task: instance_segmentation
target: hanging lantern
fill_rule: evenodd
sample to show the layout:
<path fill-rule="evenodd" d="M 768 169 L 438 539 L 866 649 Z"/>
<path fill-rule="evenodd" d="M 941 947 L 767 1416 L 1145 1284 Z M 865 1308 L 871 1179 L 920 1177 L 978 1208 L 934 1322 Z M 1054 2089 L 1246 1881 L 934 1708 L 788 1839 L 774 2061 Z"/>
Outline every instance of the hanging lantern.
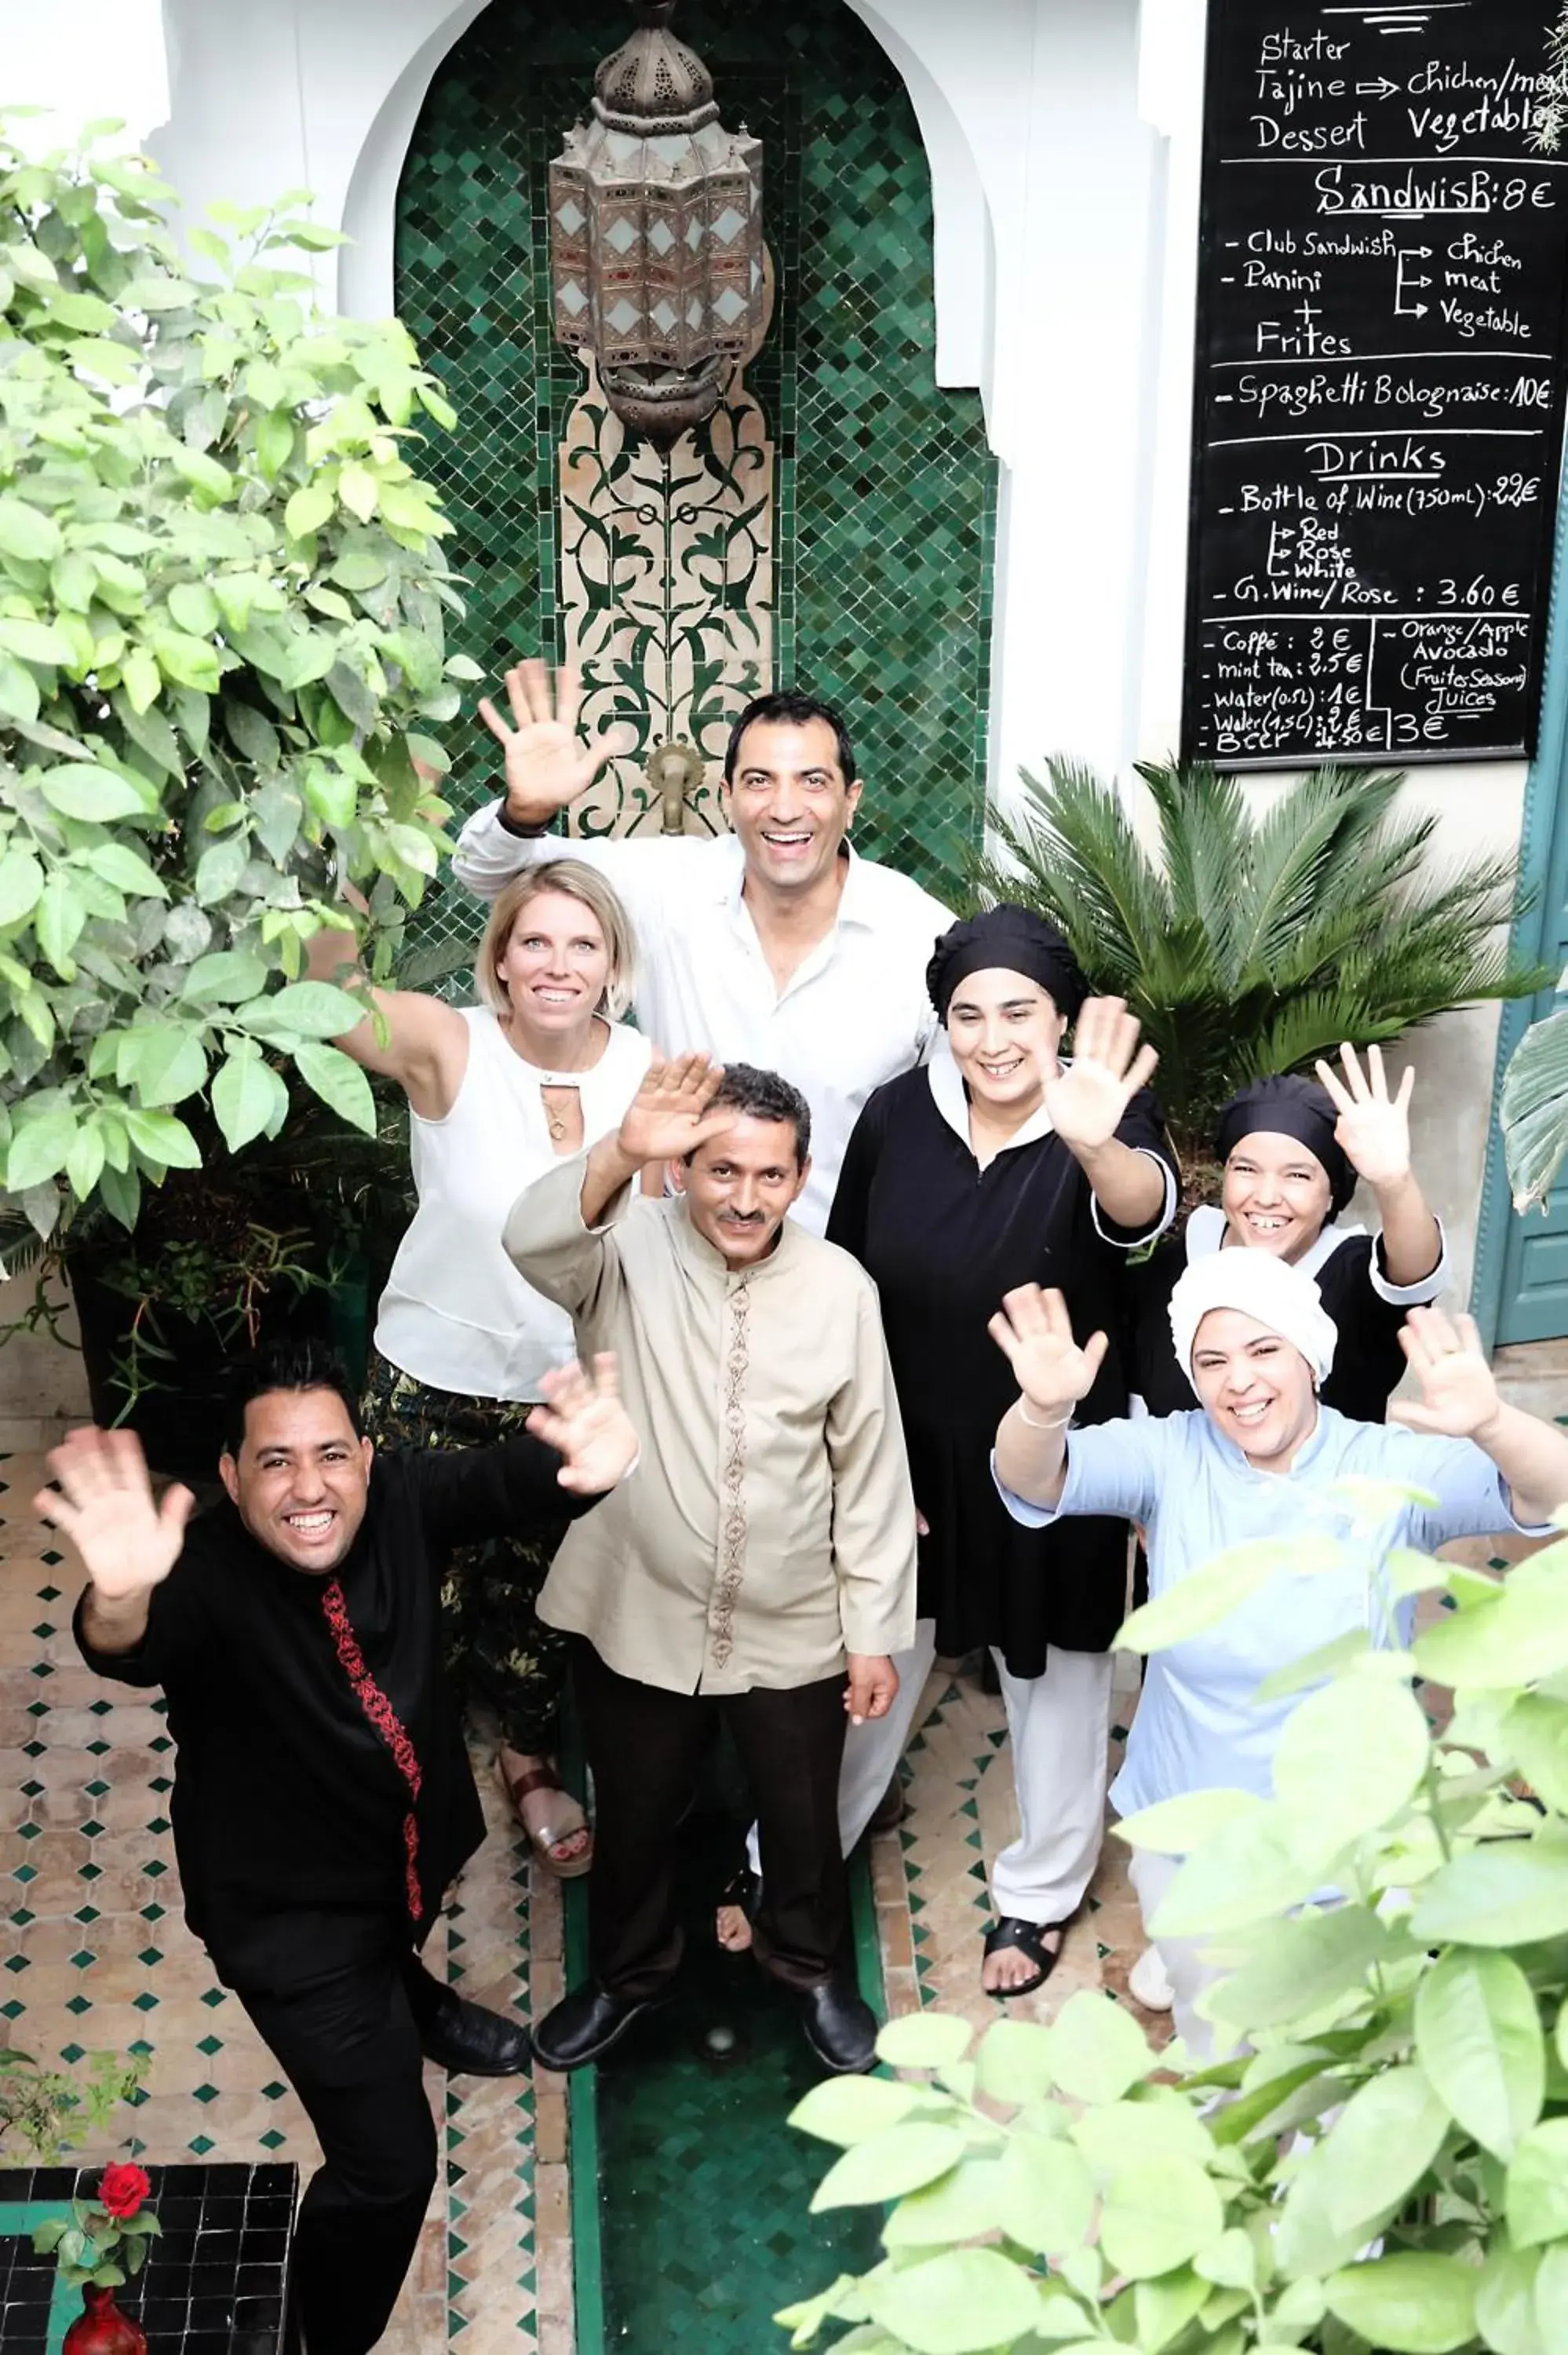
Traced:
<path fill-rule="evenodd" d="M 664 450 L 712 412 L 718 400 L 721 366 L 755 347 L 765 322 L 760 142 L 722 128 L 707 68 L 667 30 L 676 0 L 635 0 L 639 28 L 598 70 L 589 122 L 571 129 L 549 176 L 556 336 L 572 351 L 592 351 L 609 404 L 624 423 Z"/>

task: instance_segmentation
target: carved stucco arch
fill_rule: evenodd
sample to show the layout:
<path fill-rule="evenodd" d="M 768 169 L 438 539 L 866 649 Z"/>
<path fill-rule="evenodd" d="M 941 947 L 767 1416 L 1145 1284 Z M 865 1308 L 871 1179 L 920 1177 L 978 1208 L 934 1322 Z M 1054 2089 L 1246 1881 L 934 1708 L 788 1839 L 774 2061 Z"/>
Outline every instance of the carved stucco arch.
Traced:
<path fill-rule="evenodd" d="M 973 150 L 938 76 L 933 32 L 938 20 L 928 8 L 899 6 L 898 0 L 845 0 L 899 69 L 918 122 L 932 174 L 938 381 L 950 387 L 989 389 L 991 340 L 993 261 L 990 212 Z M 408 10 L 393 18 L 399 38 L 377 62 L 382 92 L 368 91 L 371 117 L 346 176 L 340 224 L 353 241 L 339 257 L 338 306 L 350 316 L 382 317 L 394 309 L 394 250 L 397 192 L 402 168 L 427 92 L 450 50 L 480 16 L 488 0 L 433 0 L 422 29 Z"/>

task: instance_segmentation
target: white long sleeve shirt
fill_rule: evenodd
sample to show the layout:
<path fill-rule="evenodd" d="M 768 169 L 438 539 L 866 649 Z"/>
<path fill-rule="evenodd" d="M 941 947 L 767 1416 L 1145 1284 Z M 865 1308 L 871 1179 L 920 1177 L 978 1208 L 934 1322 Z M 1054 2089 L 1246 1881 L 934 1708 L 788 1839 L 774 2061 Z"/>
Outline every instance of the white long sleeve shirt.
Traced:
<path fill-rule="evenodd" d="M 501 826 L 495 804 L 468 820 L 456 847 L 452 871 L 475 894 L 492 900 L 524 867 L 567 856 L 597 868 L 624 901 L 637 934 L 641 965 L 634 1009 L 639 1026 L 664 1055 L 694 1050 L 776 1071 L 802 1091 L 812 1111 L 811 1176 L 791 1216 L 813 1234 L 824 1231 L 845 1147 L 858 1114 L 871 1091 L 922 1060 L 937 1027 L 924 976 L 936 940 L 953 922 L 950 911 L 906 876 L 852 852 L 836 923 L 779 989 L 773 979 L 743 898 L 745 851 L 734 836 L 652 839 L 518 837 Z"/>

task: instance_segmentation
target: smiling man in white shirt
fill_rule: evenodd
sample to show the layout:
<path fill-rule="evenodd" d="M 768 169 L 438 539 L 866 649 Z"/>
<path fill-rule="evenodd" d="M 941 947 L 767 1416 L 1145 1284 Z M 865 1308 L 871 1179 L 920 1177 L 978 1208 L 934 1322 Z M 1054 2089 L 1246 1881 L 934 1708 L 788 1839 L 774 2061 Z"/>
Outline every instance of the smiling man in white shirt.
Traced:
<path fill-rule="evenodd" d="M 816 1140 L 811 1178 L 794 1214 L 814 1234 L 824 1231 L 844 1148 L 861 1107 L 874 1088 L 921 1061 L 935 1028 L 924 969 L 952 913 L 905 875 L 854 854 L 846 837 L 863 790 L 842 719 L 815 698 L 788 691 L 758 699 L 738 719 L 727 751 L 723 804 L 734 833 L 717 837 L 574 838 L 571 854 L 599 868 L 624 900 L 637 932 L 641 962 L 635 1006 L 639 1025 L 666 1056 L 691 1050 L 783 1072 L 809 1099 Z M 505 797 L 469 819 L 454 854 L 454 874 L 480 897 L 493 898 L 521 868 L 555 854 L 551 822 L 587 791 L 617 748 L 612 731 L 579 738 L 580 681 L 571 669 L 560 672 L 554 699 L 546 665 L 529 660 L 505 675 L 512 725 L 485 699 L 479 712 L 505 751 Z"/>
<path fill-rule="evenodd" d="M 925 975 L 937 938 L 949 928 L 952 912 L 903 874 L 853 853 L 847 836 L 863 792 L 846 725 L 829 706 L 789 690 L 756 699 L 736 719 L 726 755 L 723 805 L 734 833 L 717 837 L 573 838 L 571 854 L 599 868 L 627 906 L 638 943 L 637 1024 L 667 1057 L 691 1051 L 783 1073 L 808 1099 L 814 1134 L 810 1174 L 790 1215 L 816 1236 L 824 1232 L 850 1132 L 872 1091 L 924 1060 L 937 1028 Z M 586 793 L 618 747 L 612 731 L 579 736 L 580 677 L 563 668 L 553 696 L 546 665 L 531 659 L 505 674 L 511 725 L 486 698 L 478 712 L 504 751 L 505 797 L 469 818 L 454 853 L 453 873 L 479 896 L 492 899 L 522 867 L 556 854 L 552 821 Z M 895 1656 L 900 1696 L 885 1719 L 851 1732 L 840 1785 L 840 1827 L 846 1855 L 885 1802 L 895 1818 L 901 1801 L 895 1774 L 935 1653 L 934 1621 L 919 1621 L 915 1646 Z"/>

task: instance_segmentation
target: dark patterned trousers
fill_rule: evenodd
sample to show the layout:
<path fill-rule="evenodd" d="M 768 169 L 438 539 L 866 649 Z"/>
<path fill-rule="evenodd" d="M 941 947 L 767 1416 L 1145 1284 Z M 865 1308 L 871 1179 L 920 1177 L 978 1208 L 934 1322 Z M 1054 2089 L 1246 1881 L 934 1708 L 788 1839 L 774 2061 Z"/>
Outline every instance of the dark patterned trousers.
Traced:
<path fill-rule="evenodd" d="M 452 1552 L 442 1586 L 443 1636 L 448 1668 L 464 1699 L 482 1698 L 495 1710 L 506 1745 L 529 1754 L 553 1753 L 557 1746 L 559 1705 L 569 1657 L 569 1638 L 538 1620 L 535 1606 L 538 1593 L 568 1523 L 565 1520 L 537 1537 L 499 1539 Z M 463 1396 L 426 1386 L 373 1353 L 362 1409 L 366 1430 L 375 1443 L 405 1449 L 482 1447 L 513 1436 L 524 1426 L 528 1405 Z"/>

